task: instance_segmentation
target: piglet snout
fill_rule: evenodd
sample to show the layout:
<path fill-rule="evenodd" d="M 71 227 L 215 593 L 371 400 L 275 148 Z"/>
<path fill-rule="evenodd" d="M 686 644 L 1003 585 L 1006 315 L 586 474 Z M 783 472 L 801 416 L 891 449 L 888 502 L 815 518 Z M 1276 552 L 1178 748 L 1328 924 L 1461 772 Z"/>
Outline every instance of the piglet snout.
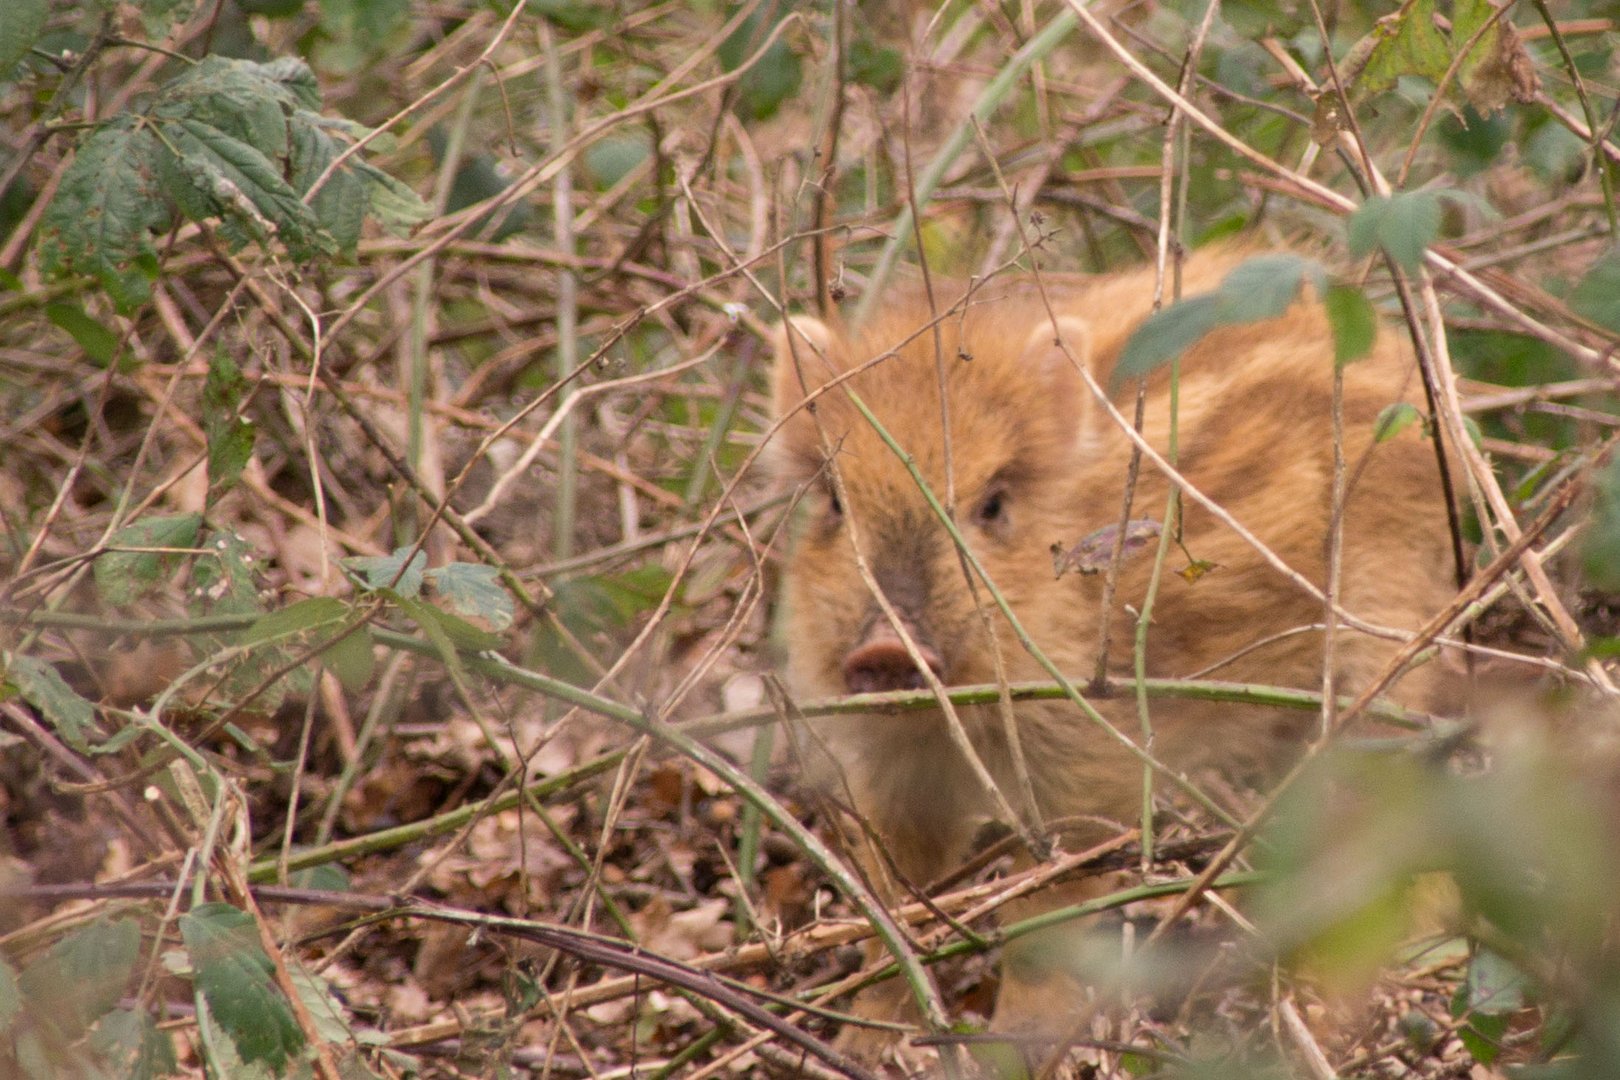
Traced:
<path fill-rule="evenodd" d="M 846 687 L 852 693 L 890 691 L 925 688 L 927 682 L 887 619 L 879 615 L 861 641 L 844 656 L 842 668 Z M 922 659 L 936 675 L 943 677 L 943 662 L 937 652 L 918 630 L 908 622 L 907 629 Z"/>

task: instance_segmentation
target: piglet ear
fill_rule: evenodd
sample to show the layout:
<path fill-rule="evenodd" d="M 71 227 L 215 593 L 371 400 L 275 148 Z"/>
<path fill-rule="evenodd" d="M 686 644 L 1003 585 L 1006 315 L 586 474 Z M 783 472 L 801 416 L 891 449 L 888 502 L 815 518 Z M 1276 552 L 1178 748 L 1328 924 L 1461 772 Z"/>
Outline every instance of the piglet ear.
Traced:
<path fill-rule="evenodd" d="M 1041 386 L 1050 405 L 1055 411 L 1060 430 L 1083 436 L 1094 431 L 1101 409 L 1080 372 L 1081 368 L 1094 374 L 1091 330 L 1087 321 L 1074 315 L 1060 314 L 1055 321 L 1043 319 L 1027 340 L 1023 350 L 1021 367 Z"/>
<path fill-rule="evenodd" d="M 835 336 L 831 328 L 820 320 L 808 315 L 794 315 L 774 329 L 773 412 L 777 418 L 787 416 L 802 404 L 808 393 L 820 387 L 841 365 L 835 355 Z"/>
<path fill-rule="evenodd" d="M 828 325 L 811 316 L 796 314 L 775 328 L 772 385 L 773 416 L 783 422 L 774 439 L 777 449 L 773 452 L 777 473 L 795 482 L 807 479 L 822 467 L 822 454 L 820 440 L 812 420 L 803 407 L 807 397 L 845 367 L 841 339 Z"/>

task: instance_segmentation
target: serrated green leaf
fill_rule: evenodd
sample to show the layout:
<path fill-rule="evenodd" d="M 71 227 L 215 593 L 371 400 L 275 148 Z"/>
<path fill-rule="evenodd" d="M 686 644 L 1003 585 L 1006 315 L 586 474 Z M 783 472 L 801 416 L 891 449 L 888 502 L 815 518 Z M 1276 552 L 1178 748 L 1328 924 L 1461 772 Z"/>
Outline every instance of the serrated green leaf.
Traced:
<path fill-rule="evenodd" d="M 1438 234 L 1441 221 L 1441 210 L 1438 197 L 1431 192 L 1408 192 L 1392 197 L 1379 233 L 1380 243 L 1401 266 L 1409 271 L 1414 271 L 1420 264 L 1425 250 Z"/>
<path fill-rule="evenodd" d="M 5 681 L 15 687 L 19 695 L 40 711 L 58 735 L 73 748 L 87 753 L 93 740 L 99 742 L 104 736 L 97 723 L 93 704 L 75 692 L 62 678 L 53 666 L 34 657 L 16 653 L 6 654 Z"/>
<path fill-rule="evenodd" d="M 92 318 L 80 305 L 72 303 L 54 303 L 46 306 L 45 313 L 50 322 L 67 332 L 80 346 L 92 362 L 103 369 L 110 364 L 118 351 L 119 337 L 102 323 Z"/>
<path fill-rule="evenodd" d="M 275 984 L 273 964 L 262 948 L 252 916 L 223 902 L 200 905 L 178 919 L 182 938 L 192 958 L 195 984 L 213 1016 L 247 1064 L 262 1062 L 277 1070 L 302 1048 L 305 1042 L 288 1003 Z"/>
<path fill-rule="evenodd" d="M 1576 313 L 1609 330 L 1620 333 L 1620 247 L 1610 247 L 1594 261 L 1570 295 L 1569 304 Z"/>
<path fill-rule="evenodd" d="M 1279 317 L 1285 313 L 1298 296 L 1308 268 L 1314 264 L 1300 256 L 1287 253 L 1276 253 L 1249 258 L 1227 274 L 1216 292 L 1218 299 L 1217 318 L 1218 324 L 1245 323 Z M 1317 266 L 1312 277 L 1319 287 L 1326 274 Z"/>
<path fill-rule="evenodd" d="M 1346 222 L 1347 242 L 1351 254 L 1359 258 L 1369 255 L 1379 247 L 1379 232 L 1388 207 L 1388 197 L 1373 194 L 1351 213 Z"/>
<path fill-rule="evenodd" d="M 1383 91 L 1394 85 L 1399 77 L 1413 75 L 1424 77 L 1436 83 L 1442 78 L 1450 65 L 1451 55 L 1446 39 L 1436 26 L 1434 19 L 1434 0 L 1417 0 L 1395 14 L 1380 19 L 1373 32 L 1375 40 L 1357 84 L 1357 88 L 1371 94 Z"/>
<path fill-rule="evenodd" d="M 433 215 L 431 209 L 403 182 L 363 161 L 353 161 L 353 167 L 365 185 L 369 209 L 383 227 L 395 236 L 408 236 L 411 230 Z"/>
<path fill-rule="evenodd" d="M 351 257 L 357 247 L 368 202 L 366 188 L 353 169 L 345 167 L 334 172 L 308 201 L 320 225 L 334 240 L 340 253 Z M 326 121 L 314 113 L 301 111 L 295 114 L 292 133 L 289 184 L 303 197 L 342 151 L 338 143 L 329 133 Z"/>
<path fill-rule="evenodd" d="M 1420 419 L 1421 414 L 1412 404 L 1405 402 L 1395 402 L 1381 410 L 1374 424 L 1374 443 L 1381 443 L 1393 438 L 1408 426 Z"/>
<path fill-rule="evenodd" d="M 400 610 L 413 620 L 439 649 L 443 660 L 459 668 L 459 660 L 453 657 L 458 650 L 477 652 L 498 649 L 502 643 L 501 638 L 433 605 L 414 599 L 400 598 Z"/>
<path fill-rule="evenodd" d="M 425 577 L 432 583 L 438 594 L 457 615 L 481 620 L 493 630 L 500 631 L 511 625 L 515 613 L 513 600 L 500 581 L 499 572 L 489 566 L 456 562 L 426 571 Z"/>
<path fill-rule="evenodd" d="M 361 576 L 367 588 L 390 588 L 403 597 L 416 597 L 420 592 L 426 566 L 426 555 L 410 547 L 399 547 L 387 556 L 359 556 L 341 559 L 341 565 Z M 408 566 L 406 562 L 407 554 L 411 556 Z"/>
<path fill-rule="evenodd" d="M 40 225 L 39 239 L 43 269 L 50 277 L 84 273 L 96 278 L 120 312 L 129 313 L 148 299 L 158 260 L 149 234 L 170 224 L 172 213 L 158 182 L 161 147 L 152 132 L 131 117 L 121 117 L 84 136 Z"/>
<path fill-rule="evenodd" d="M 108 542 L 109 551 L 97 558 L 94 568 L 94 580 L 103 600 L 114 606 L 123 606 L 160 584 L 172 571 L 180 555 L 165 551 L 124 549 L 189 549 L 195 546 L 202 519 L 200 514 L 182 514 L 144 519 L 115 532 Z"/>
<path fill-rule="evenodd" d="M 208 1075 L 237 1080 L 309 1080 L 304 1070 L 275 1068 L 264 1062 L 247 1062 L 233 1039 L 229 1030 L 215 1017 L 208 998 L 199 994 L 194 997 L 198 1047 Z"/>
<path fill-rule="evenodd" d="M 115 1075 L 131 1080 L 154 1080 L 158 1077 L 171 1075 L 179 1068 L 172 1042 L 166 1033 L 158 1029 L 151 1016 L 143 1011 L 116 1009 L 102 1018 L 91 1035 L 90 1046 L 100 1060 L 106 1063 Z"/>
<path fill-rule="evenodd" d="M 313 70 L 303 59 L 295 56 L 281 56 L 265 62 L 235 61 L 236 63 L 249 66 L 255 74 L 284 89 L 296 105 L 306 110 L 318 110 L 323 103 L 319 82 Z"/>
<path fill-rule="evenodd" d="M 289 973 L 299 999 L 314 1022 L 317 1034 L 323 1042 L 336 1046 L 351 1045 L 355 1038 L 343 1008 L 332 993 L 329 983 L 300 966 L 291 965 Z"/>
<path fill-rule="evenodd" d="M 1425 251 L 1438 234 L 1441 221 L 1440 193 L 1431 191 L 1402 192 L 1390 197 L 1372 196 L 1351 215 L 1347 227 L 1350 250 L 1360 258 L 1381 247 L 1405 269 L 1411 272 L 1418 267 Z"/>
<path fill-rule="evenodd" d="M 1336 365 L 1341 366 L 1367 356 L 1375 343 L 1377 331 L 1377 318 L 1375 310 L 1360 289 L 1346 285 L 1333 285 L 1326 290 L 1323 301 L 1334 339 Z"/>
<path fill-rule="evenodd" d="M 334 597 L 315 596 L 297 601 L 279 610 L 271 612 L 258 619 L 241 635 L 240 644 L 247 646 L 282 641 L 309 630 L 340 625 L 349 615 L 349 607 Z"/>
<path fill-rule="evenodd" d="M 259 597 L 258 578 L 255 568 L 256 552 L 244 539 L 233 531 L 217 531 L 208 535 L 200 546 L 199 555 L 191 567 L 189 607 L 195 615 L 243 614 L 259 614 L 264 609 Z"/>
<path fill-rule="evenodd" d="M 166 123 L 187 121 L 217 131 L 223 137 L 248 145 L 268 159 L 283 159 L 288 151 L 287 111 L 294 105 L 294 96 L 282 82 L 266 77 L 263 68 L 253 62 L 209 55 L 179 75 L 164 88 L 159 105 L 152 111 L 155 118 Z"/>
<path fill-rule="evenodd" d="M 207 123 L 187 117 L 164 124 L 163 135 L 174 151 L 158 159 L 176 203 L 187 217 L 199 222 L 218 217 L 221 234 L 236 249 L 253 240 L 267 245 L 273 233 L 294 260 L 305 261 L 336 246 L 322 233 L 314 213 L 284 179 L 279 168 L 261 150 Z"/>
<path fill-rule="evenodd" d="M 47 0 L 7 0 L 6 11 L 0 18 L 0 85 L 9 80 L 12 72 L 38 40 L 45 26 L 48 10 Z"/>
<path fill-rule="evenodd" d="M 335 639 L 325 646 L 321 653 L 322 660 L 336 675 L 346 690 L 356 693 L 366 688 L 370 683 L 375 667 L 373 640 L 369 628 L 362 626 L 353 632 Z"/>
<path fill-rule="evenodd" d="M 1145 375 L 1180 355 L 1219 325 L 1219 301 L 1216 294 L 1211 293 L 1185 299 L 1169 306 L 1149 317 L 1132 335 L 1125 345 L 1113 375 L 1115 381 Z"/>
<path fill-rule="evenodd" d="M 69 1043 L 83 1036 L 93 1023 L 116 1006 L 128 984 L 139 952 L 140 934 L 138 923 L 130 918 L 108 922 L 100 921 L 68 934 L 56 942 L 45 955 L 22 971 L 17 981 L 18 991 L 33 1017 Z"/>
<path fill-rule="evenodd" d="M 208 500 L 210 504 L 234 487 L 241 473 L 252 457 L 255 435 L 255 425 L 239 412 L 249 387 L 227 349 L 217 349 L 213 354 L 203 392 L 203 423 L 207 447 Z"/>

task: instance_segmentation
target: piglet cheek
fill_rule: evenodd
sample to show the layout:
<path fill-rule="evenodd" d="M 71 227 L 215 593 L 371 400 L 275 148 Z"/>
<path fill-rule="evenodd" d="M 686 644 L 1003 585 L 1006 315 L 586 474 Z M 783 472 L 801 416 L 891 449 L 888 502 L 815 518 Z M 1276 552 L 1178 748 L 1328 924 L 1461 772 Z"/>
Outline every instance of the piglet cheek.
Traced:
<path fill-rule="evenodd" d="M 861 640 L 843 657 L 842 670 L 847 691 L 854 693 L 878 692 L 926 688 L 928 682 L 885 617 L 879 616 L 871 625 Z M 944 665 L 938 653 L 920 632 L 908 622 L 907 629 L 923 660 L 937 676 L 943 677 Z"/>

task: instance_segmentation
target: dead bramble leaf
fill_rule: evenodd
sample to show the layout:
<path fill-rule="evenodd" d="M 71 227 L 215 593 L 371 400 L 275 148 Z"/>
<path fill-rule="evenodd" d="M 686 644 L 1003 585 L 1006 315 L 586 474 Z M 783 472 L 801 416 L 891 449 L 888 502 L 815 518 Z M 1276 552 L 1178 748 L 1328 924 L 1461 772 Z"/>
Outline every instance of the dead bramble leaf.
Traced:
<path fill-rule="evenodd" d="M 1055 577 L 1060 578 L 1070 570 L 1085 574 L 1094 574 L 1106 568 L 1112 556 L 1120 530 L 1119 525 L 1109 525 L 1086 536 L 1065 552 L 1060 544 L 1052 544 Z M 1159 521 L 1144 519 L 1134 519 L 1126 523 L 1121 558 L 1129 558 L 1145 550 L 1149 542 L 1157 538 L 1163 529 Z"/>

